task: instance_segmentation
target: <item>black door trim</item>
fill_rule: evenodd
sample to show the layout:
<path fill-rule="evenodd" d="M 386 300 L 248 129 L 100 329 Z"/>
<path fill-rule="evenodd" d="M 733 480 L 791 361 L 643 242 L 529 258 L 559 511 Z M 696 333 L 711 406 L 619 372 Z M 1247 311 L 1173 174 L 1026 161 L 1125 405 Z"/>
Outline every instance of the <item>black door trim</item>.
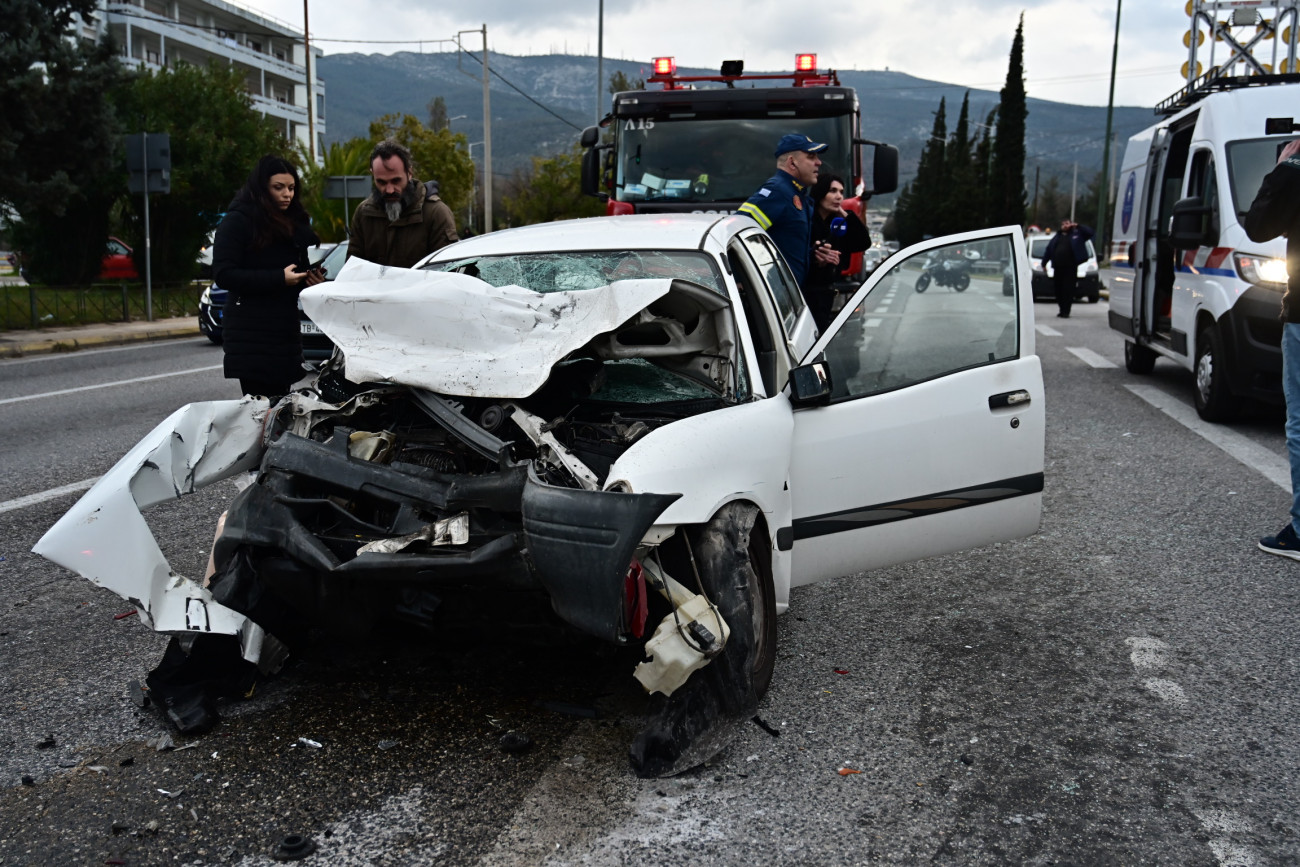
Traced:
<path fill-rule="evenodd" d="M 910 519 L 1042 492 L 1044 487 L 1044 473 L 1037 473 L 986 484 L 896 501 L 853 508 L 836 512 L 795 519 L 792 523 L 794 539 L 798 540 L 871 527 L 897 521 Z"/>

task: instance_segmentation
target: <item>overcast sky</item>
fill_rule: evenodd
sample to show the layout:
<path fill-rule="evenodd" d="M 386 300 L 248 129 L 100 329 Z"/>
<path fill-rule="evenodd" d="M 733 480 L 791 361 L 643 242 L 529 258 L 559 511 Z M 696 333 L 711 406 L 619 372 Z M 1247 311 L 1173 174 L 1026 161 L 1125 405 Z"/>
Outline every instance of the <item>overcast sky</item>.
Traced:
<path fill-rule="evenodd" d="M 673 55 L 681 66 L 717 68 L 723 59 L 744 59 L 748 71 L 780 71 L 792 68 L 795 53 L 818 52 L 820 68 L 872 70 L 887 68 L 934 80 L 997 90 L 1003 82 L 1018 16 L 1025 12 L 1026 86 L 1032 97 L 1079 104 L 1106 105 L 1115 17 L 1114 3 L 1083 3 L 1076 0 L 948 0 L 944 2 L 792 2 L 788 0 L 604 0 L 604 55 L 608 58 L 648 61 L 652 56 Z M 595 56 L 599 0 L 482 0 L 471 3 L 374 2 L 370 0 L 308 0 L 312 37 L 327 54 L 419 51 L 418 43 L 386 44 L 377 41 L 426 39 L 425 52 L 438 49 L 434 42 L 486 24 L 491 51 L 516 55 L 563 53 Z M 1146 0 L 1124 4 L 1119 51 L 1116 104 L 1149 107 L 1181 87 L 1179 69 L 1188 56 L 1181 39 L 1188 23 L 1183 0 Z M 304 0 L 236 1 L 301 29 Z M 466 34 L 466 47 L 479 47 L 478 34 Z"/>

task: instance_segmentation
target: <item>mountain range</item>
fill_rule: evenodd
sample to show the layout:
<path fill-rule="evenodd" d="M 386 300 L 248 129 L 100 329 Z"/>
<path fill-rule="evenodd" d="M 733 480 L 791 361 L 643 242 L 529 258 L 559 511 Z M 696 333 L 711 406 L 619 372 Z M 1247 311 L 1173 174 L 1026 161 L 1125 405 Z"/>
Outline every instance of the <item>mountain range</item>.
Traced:
<path fill-rule="evenodd" d="M 318 71 L 326 86 L 327 142 L 367 135 L 369 122 L 387 113 L 407 113 L 426 120 L 428 103 L 443 96 L 453 131 L 465 133 L 471 143 L 483 141 L 482 65 L 476 55 L 404 52 L 391 55 L 337 54 L 322 56 Z M 493 173 L 504 176 L 527 166 L 532 156 L 550 156 L 574 146 L 582 128 L 596 122 L 596 57 L 567 55 L 516 56 L 490 53 Z M 839 71 L 840 84 L 855 88 L 862 108 L 863 136 L 899 146 L 903 182 L 913 175 L 922 146 L 928 138 L 941 97 L 946 103 L 948 129 L 953 130 L 964 94 L 970 93 L 970 121 L 981 123 L 999 100 L 998 93 L 918 78 L 898 71 Z M 1075 105 L 1039 99 L 1028 98 L 1026 179 L 1031 185 L 1037 168 L 1043 181 L 1054 175 L 1068 188 L 1076 163 L 1081 187 L 1101 169 L 1106 113 L 1105 107 Z M 1151 108 L 1116 107 L 1113 122 L 1117 147 L 1111 159 L 1119 158 L 1126 137 L 1152 124 L 1156 118 Z M 605 80 L 618 71 L 635 80 L 650 77 L 649 62 L 604 59 Z M 681 75 L 714 75 L 717 70 L 678 68 Z M 603 107 L 609 109 L 608 86 L 600 88 Z M 471 148 L 477 159 L 483 150 Z"/>

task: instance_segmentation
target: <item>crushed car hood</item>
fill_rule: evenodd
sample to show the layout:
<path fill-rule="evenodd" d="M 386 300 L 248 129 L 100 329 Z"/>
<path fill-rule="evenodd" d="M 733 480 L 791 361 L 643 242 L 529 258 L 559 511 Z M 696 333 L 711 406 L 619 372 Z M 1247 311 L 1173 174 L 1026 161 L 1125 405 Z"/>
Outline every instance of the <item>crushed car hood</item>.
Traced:
<path fill-rule="evenodd" d="M 344 353 L 346 377 L 354 382 L 387 381 L 461 397 L 524 397 L 543 386 L 553 365 L 600 335 L 614 330 L 670 291 L 671 279 L 625 280 L 600 288 L 544 294 L 516 286 L 497 287 L 465 274 L 382 267 L 363 260 L 350 259 L 336 280 L 303 290 L 301 298 L 304 311 Z"/>

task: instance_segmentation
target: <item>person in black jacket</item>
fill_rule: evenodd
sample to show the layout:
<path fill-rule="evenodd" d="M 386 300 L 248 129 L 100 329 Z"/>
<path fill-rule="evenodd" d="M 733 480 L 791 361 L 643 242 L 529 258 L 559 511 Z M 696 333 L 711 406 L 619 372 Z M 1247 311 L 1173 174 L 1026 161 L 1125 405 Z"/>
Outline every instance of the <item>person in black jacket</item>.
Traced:
<path fill-rule="evenodd" d="M 819 330 L 824 332 L 834 318 L 832 308 L 835 295 L 834 285 L 851 254 L 866 250 L 872 244 L 869 231 L 856 214 L 842 207 L 846 192 L 843 180 L 835 174 L 821 175 L 812 189 L 811 197 L 814 204 L 811 231 L 812 262 L 801 289 Z"/>
<path fill-rule="evenodd" d="M 263 156 L 231 203 L 216 232 L 213 251 L 213 281 L 229 292 L 223 315 L 224 376 L 238 379 L 243 393 L 268 397 L 273 403 L 285 395 L 304 373 L 297 297 L 302 288 L 322 282 L 324 273 L 310 268 L 307 249 L 319 242 L 300 199 L 298 173 L 292 162 L 273 155 Z"/>
<path fill-rule="evenodd" d="M 1285 427 L 1291 474 L 1293 496 L 1290 521 L 1276 535 L 1261 538 L 1258 544 L 1263 551 L 1294 559 L 1300 559 L 1300 414 L 1300 138 L 1289 143 L 1282 149 L 1276 166 L 1265 176 L 1244 220 L 1243 227 L 1251 240 L 1262 243 L 1282 235 L 1287 237 L 1286 253 L 1288 281 L 1281 303 L 1283 383 L 1287 414 Z"/>
<path fill-rule="evenodd" d="M 1094 236 L 1094 229 L 1065 218 L 1061 223 L 1060 232 L 1051 238 L 1046 247 L 1043 257 L 1044 266 L 1050 261 L 1054 270 L 1053 278 L 1059 318 L 1068 318 L 1070 313 L 1076 290 L 1078 265 L 1088 261 L 1089 257 L 1086 242 Z"/>

